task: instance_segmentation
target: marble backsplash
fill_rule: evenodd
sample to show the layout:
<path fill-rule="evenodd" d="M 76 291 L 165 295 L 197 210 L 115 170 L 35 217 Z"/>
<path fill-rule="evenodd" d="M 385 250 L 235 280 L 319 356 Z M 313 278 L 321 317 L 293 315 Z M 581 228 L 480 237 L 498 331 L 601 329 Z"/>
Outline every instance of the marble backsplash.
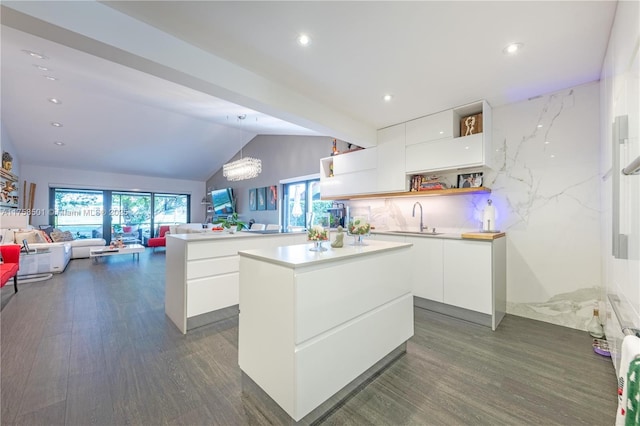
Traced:
<path fill-rule="evenodd" d="M 372 224 L 382 230 L 419 230 L 419 217 L 412 217 L 413 205 L 418 201 L 422 205 L 424 225 L 442 232 L 460 232 L 480 229 L 483 209 L 490 197 L 498 213 L 496 220 L 497 228 L 507 232 L 507 309 L 509 313 L 579 329 L 585 329 L 595 303 L 602 299 L 600 243 L 599 150 L 599 84 L 592 83 L 493 109 L 493 163 L 491 168 L 460 171 L 440 177 L 455 186 L 457 173 L 483 172 L 483 185 L 492 189 L 491 194 L 482 194 L 436 197 L 397 198 L 351 201 L 350 208 L 370 207 Z"/>

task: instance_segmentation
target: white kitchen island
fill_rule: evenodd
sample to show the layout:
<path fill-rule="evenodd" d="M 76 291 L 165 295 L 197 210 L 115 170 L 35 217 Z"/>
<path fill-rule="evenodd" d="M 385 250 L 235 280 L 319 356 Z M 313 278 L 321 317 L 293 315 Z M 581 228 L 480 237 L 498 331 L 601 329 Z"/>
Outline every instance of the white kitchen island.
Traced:
<path fill-rule="evenodd" d="M 312 252 L 310 244 L 240 251 L 239 366 L 248 379 L 250 392 L 264 392 L 295 421 L 316 419 L 369 377 L 404 353 L 406 341 L 413 335 L 413 300 L 409 276 L 410 244 L 381 241 L 367 241 L 368 246 L 348 246 L 321 252 Z"/>
<path fill-rule="evenodd" d="M 165 313 L 182 333 L 200 326 L 237 315 L 239 295 L 239 250 L 264 248 L 301 243 L 306 240 L 306 233 L 270 233 L 240 232 L 232 233 L 207 231 L 209 232 L 182 234 L 167 234 L 166 249 L 165 306 Z"/>

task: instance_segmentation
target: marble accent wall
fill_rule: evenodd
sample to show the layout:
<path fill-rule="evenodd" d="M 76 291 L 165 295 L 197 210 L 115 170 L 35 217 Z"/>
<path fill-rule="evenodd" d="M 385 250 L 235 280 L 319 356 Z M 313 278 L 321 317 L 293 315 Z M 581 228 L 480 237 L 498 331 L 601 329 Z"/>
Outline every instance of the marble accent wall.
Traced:
<path fill-rule="evenodd" d="M 490 197 L 498 211 L 497 228 L 507 232 L 507 289 L 508 313 L 584 330 L 595 303 L 602 298 L 600 233 L 599 160 L 599 84 L 596 82 L 493 109 L 493 127 L 494 169 L 484 169 L 484 185 L 492 189 L 492 194 L 439 197 L 396 198 L 352 201 L 350 207 L 371 206 L 373 224 L 380 229 L 418 230 L 420 218 L 412 217 L 413 204 L 418 200 L 424 208 L 424 224 L 441 232 L 459 232 L 480 229 L 482 211 Z M 441 176 L 450 183 L 455 182 L 458 172 Z"/>

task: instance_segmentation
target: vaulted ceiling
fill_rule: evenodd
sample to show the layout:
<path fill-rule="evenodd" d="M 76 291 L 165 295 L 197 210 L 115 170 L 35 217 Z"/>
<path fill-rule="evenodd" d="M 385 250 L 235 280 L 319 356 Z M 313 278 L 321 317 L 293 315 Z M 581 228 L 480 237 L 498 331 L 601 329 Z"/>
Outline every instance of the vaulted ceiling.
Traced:
<path fill-rule="evenodd" d="M 526 2 L 425 2 L 369 1 L 341 2 L 202 1 L 2 2 L 1 42 L 2 123 L 22 163 L 198 180 L 205 180 L 257 134 L 314 135 L 336 138 L 364 146 L 374 146 L 376 129 L 484 98 L 494 107 L 598 79 L 616 6 L 614 1 Z M 520 53 L 507 56 L 502 49 L 511 42 L 523 43 Z M 306 48 L 295 41 L 302 32 L 312 37 Z M 382 101 L 384 94 L 392 94 L 391 102 Z M 27 52 L 42 54 L 46 59 L 38 59 Z"/>

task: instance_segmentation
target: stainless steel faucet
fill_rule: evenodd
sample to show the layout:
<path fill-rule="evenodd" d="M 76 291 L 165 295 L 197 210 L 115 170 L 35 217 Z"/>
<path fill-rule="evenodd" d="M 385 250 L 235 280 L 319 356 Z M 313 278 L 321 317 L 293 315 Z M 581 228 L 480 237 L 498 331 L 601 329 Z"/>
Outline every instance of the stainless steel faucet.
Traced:
<path fill-rule="evenodd" d="M 425 229 L 427 228 L 423 226 L 423 209 L 421 204 L 419 203 L 421 202 L 415 202 L 413 206 L 412 217 L 415 217 L 415 209 L 417 204 L 420 208 L 420 221 L 419 228 L 420 226 L 419 232 L 423 232 L 424 228 Z"/>

